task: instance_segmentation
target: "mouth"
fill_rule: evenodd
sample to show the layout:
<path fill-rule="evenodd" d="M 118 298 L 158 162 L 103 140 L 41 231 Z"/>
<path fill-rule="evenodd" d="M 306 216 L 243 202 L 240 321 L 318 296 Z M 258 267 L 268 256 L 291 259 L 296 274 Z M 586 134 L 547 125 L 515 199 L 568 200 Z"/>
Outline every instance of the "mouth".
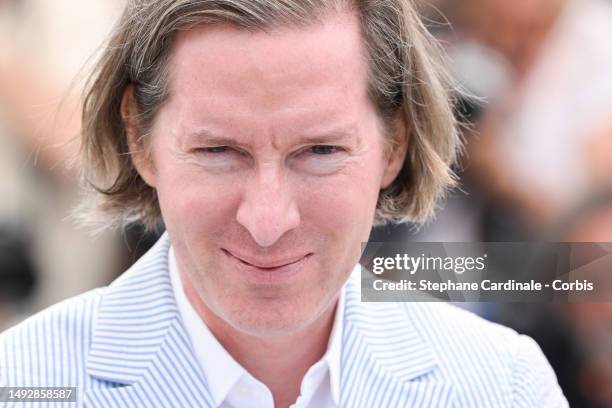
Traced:
<path fill-rule="evenodd" d="M 310 256 L 310 253 L 303 255 L 273 259 L 255 259 L 253 257 L 238 255 L 222 247 L 222 251 L 227 255 L 237 260 L 246 266 L 248 266 L 263 270 L 273 270 L 289 266 L 297 263 Z"/>
<path fill-rule="evenodd" d="M 303 270 L 307 260 L 312 256 L 312 252 L 304 255 L 299 255 L 288 257 L 270 259 L 249 257 L 237 254 L 222 247 L 222 251 L 237 268 L 241 272 L 242 276 L 252 283 L 259 284 L 268 284 L 285 282 Z"/>

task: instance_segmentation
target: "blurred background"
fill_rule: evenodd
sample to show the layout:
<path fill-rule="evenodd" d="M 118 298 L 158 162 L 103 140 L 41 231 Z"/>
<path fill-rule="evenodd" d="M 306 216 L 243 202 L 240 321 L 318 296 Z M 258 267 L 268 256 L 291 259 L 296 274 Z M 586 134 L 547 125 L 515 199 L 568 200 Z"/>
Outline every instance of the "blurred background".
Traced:
<path fill-rule="evenodd" d="M 418 0 L 423 16 L 448 55 L 453 75 L 471 98 L 462 97 L 456 111 L 465 123 L 466 151 L 457 169 L 462 185 L 442 204 L 437 219 L 419 230 L 409 226 L 377 228 L 371 238 L 380 241 L 537 241 L 612 242 L 612 27 L 612 0 Z M 106 233 L 93 237 L 88 230 L 78 228 L 69 214 L 79 201 L 79 170 L 73 161 L 78 145 L 80 92 L 91 64 L 122 9 L 125 0 L 0 0 L 0 331 L 58 301 L 112 281 L 155 241 L 135 226 L 121 233 Z M 551 362 L 572 407 L 612 407 L 612 303 L 573 303 L 565 304 L 482 304 L 466 306 L 490 320 L 501 322 L 535 338 Z"/>

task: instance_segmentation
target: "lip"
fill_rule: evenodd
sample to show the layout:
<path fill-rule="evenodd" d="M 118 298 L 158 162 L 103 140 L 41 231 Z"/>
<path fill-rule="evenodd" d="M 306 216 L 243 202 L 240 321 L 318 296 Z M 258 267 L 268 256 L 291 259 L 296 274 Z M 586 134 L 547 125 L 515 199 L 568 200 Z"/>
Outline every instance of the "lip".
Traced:
<path fill-rule="evenodd" d="M 290 257 L 286 257 L 281 259 L 255 259 L 257 258 L 237 254 L 224 248 L 222 250 L 234 258 L 249 266 L 254 267 L 260 269 L 269 269 L 271 270 L 276 269 L 294 264 L 309 256 L 311 254 L 299 255 Z"/>
<path fill-rule="evenodd" d="M 222 247 L 222 251 L 235 266 L 244 278 L 251 283 L 260 284 L 270 284 L 286 282 L 286 281 L 300 272 L 312 254 L 308 253 L 303 255 L 280 258 L 268 259 L 249 257 L 242 255 L 238 255 Z"/>

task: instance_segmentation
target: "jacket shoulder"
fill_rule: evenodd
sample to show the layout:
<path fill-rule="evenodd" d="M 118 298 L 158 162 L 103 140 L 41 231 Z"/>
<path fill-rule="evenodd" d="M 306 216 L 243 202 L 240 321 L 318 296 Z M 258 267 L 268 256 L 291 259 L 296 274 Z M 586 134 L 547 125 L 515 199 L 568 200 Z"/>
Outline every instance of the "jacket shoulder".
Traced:
<path fill-rule="evenodd" d="M 414 326 L 431 346 L 440 364 L 444 377 L 460 387 L 466 403 L 477 402 L 484 393 L 490 394 L 494 401 L 499 402 L 498 406 L 504 406 L 509 403 L 514 406 L 563 407 L 568 405 L 557 382 L 555 373 L 536 342 L 529 337 L 518 333 L 512 329 L 486 320 L 471 312 L 446 303 L 405 303 L 403 307 Z"/>
<path fill-rule="evenodd" d="M 93 323 L 100 300 L 105 288 L 99 288 L 65 300 L 50 307 L 28 318 L 22 322 L 0 334 L 0 386 L 74 386 L 83 382 L 85 369 L 84 362 L 91 340 Z"/>

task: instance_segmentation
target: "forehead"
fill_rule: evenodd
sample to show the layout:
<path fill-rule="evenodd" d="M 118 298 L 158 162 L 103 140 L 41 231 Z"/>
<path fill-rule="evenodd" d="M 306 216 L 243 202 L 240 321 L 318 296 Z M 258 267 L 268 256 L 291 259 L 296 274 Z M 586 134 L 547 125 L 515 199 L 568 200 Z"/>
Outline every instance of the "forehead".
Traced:
<path fill-rule="evenodd" d="M 326 112 L 341 111 L 350 112 L 356 110 L 367 98 L 367 67 L 358 17 L 351 12 L 338 12 L 306 26 L 286 26 L 263 30 L 247 30 L 228 24 L 211 24 L 203 25 L 178 33 L 169 64 L 169 99 L 184 110 L 198 110 L 202 113 L 214 114 L 229 109 L 234 114 L 261 112 L 280 113 L 284 111 L 309 110 L 324 107 Z"/>

